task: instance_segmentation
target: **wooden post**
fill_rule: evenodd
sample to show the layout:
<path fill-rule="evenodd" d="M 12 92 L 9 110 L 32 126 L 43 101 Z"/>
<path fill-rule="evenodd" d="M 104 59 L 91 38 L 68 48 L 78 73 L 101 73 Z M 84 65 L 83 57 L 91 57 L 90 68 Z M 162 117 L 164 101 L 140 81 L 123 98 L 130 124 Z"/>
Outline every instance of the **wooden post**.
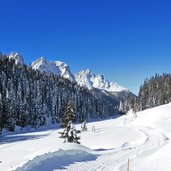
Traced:
<path fill-rule="evenodd" d="M 130 159 L 128 159 L 127 171 L 130 171 Z"/>

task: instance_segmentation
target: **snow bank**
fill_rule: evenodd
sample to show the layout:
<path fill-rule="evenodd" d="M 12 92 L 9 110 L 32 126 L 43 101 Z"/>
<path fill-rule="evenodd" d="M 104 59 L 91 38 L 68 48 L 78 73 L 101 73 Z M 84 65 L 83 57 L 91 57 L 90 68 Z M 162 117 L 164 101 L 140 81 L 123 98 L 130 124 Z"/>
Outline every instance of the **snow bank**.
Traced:
<path fill-rule="evenodd" d="M 170 114 L 171 108 L 171 103 L 169 104 L 163 105 L 158 107 L 146 110 L 138 113 L 138 117 L 133 123 L 133 125 L 138 125 L 145 126 L 152 130 L 157 134 L 157 133 L 161 136 L 163 136 L 163 140 L 164 142 L 161 141 L 161 139 L 156 140 L 156 142 L 160 148 L 157 150 L 152 151 L 147 154 L 148 155 L 141 156 L 137 159 L 132 161 L 132 170 L 144 171 L 166 171 L 171 170 L 171 140 L 170 142 L 171 134 L 171 112 Z"/>
<path fill-rule="evenodd" d="M 171 137 L 171 103 L 164 105 L 150 109 L 145 110 L 141 112 L 138 112 L 138 117 L 133 123 L 133 125 L 140 125 L 148 127 L 154 128 L 159 131 L 166 135 L 166 136 Z"/>
<path fill-rule="evenodd" d="M 35 157 L 34 159 L 29 161 L 25 164 L 23 166 L 19 167 L 16 169 L 13 170 L 18 171 L 39 171 L 37 170 L 45 171 L 49 171 L 67 169 L 68 166 L 73 164 L 76 162 L 85 162 L 93 160 L 96 160 L 96 155 L 91 154 L 84 150 L 87 149 L 82 147 L 83 146 L 77 146 L 75 150 L 74 149 L 76 145 L 75 146 L 71 145 L 72 146 L 68 145 L 69 146 L 65 146 L 65 148 L 69 148 L 74 150 L 65 150 L 61 149 L 55 152 L 46 154 L 39 156 Z"/>

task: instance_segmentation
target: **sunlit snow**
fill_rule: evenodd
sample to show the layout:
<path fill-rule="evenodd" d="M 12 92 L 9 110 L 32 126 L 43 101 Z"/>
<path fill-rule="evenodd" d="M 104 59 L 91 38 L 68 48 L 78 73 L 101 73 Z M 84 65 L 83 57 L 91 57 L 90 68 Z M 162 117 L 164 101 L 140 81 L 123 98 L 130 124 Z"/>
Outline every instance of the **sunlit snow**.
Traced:
<path fill-rule="evenodd" d="M 170 140 L 171 132 L 171 104 L 164 105 L 137 113 L 137 118 L 134 118 L 131 112 L 127 115 L 102 121 L 91 122 L 87 123 L 88 131 L 81 134 L 81 145 L 69 143 L 63 143 L 63 140 L 58 137 L 59 129 L 55 129 L 43 130 L 38 132 L 10 134 L 2 136 L 0 142 L 0 171 L 39 171 L 37 170 L 45 171 L 61 170 L 76 171 L 120 171 L 125 171 L 128 166 L 128 158 L 130 161 L 130 171 L 166 171 L 171 170 L 171 144 Z M 75 126 L 80 129 L 81 125 L 79 124 Z M 95 131 L 91 130 L 95 127 Z"/>

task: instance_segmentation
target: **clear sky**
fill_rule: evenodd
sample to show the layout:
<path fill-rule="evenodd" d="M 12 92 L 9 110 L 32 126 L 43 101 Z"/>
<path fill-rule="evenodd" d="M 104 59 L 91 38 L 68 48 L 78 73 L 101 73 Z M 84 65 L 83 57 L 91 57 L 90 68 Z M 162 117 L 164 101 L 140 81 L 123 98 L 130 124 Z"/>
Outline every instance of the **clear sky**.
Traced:
<path fill-rule="evenodd" d="M 37 58 L 43 56 L 48 60 L 60 60 L 70 65 L 72 72 L 76 73 L 82 69 L 90 68 L 96 74 L 100 73 L 104 75 L 106 79 L 116 82 L 128 88 L 132 91 L 137 94 L 139 87 L 143 82 L 146 77 L 151 77 L 156 73 L 171 72 L 171 0 L 81 0 L 0 0 L 0 51 L 3 53 L 8 53 L 12 51 L 17 51 L 23 55 L 27 65 Z"/>

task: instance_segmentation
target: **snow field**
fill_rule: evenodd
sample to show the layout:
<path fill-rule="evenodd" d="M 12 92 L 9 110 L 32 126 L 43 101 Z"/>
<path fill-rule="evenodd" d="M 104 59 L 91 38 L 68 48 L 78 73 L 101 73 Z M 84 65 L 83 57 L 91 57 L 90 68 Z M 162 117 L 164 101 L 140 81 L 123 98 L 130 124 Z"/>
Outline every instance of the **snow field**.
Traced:
<path fill-rule="evenodd" d="M 3 163 L 0 163 L 0 171 L 39 171 L 37 170 L 46 171 L 56 171 L 60 170 L 77 171 L 126 171 L 128 159 L 130 159 L 130 171 L 165 171 L 171 170 L 171 145 L 170 141 L 171 131 L 171 104 L 164 105 L 137 113 L 137 119 L 133 118 L 133 113 L 114 119 L 110 119 L 102 121 L 87 123 L 88 131 L 81 134 L 81 145 L 76 144 L 64 143 L 62 139 L 60 139 L 58 133 L 60 129 L 45 131 L 10 135 L 3 137 L 0 143 L 0 159 Z M 80 129 L 81 125 L 76 125 L 76 127 Z M 91 130 L 95 126 L 95 132 Z"/>

